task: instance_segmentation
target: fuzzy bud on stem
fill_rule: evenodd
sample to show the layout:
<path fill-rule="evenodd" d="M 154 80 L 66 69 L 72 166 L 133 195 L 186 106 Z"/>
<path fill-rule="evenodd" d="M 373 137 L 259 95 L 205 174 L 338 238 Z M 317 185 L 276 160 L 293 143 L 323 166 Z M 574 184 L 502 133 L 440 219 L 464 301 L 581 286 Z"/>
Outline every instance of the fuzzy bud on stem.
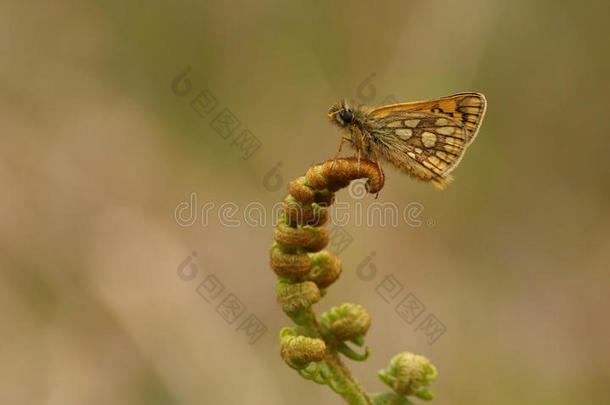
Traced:
<path fill-rule="evenodd" d="M 329 325 L 331 333 L 340 341 L 355 340 L 363 337 L 367 332 L 371 323 L 371 318 L 367 310 L 359 304 L 346 303 L 337 307 L 333 307 L 329 312 L 323 314 L 322 317 Z"/>
<path fill-rule="evenodd" d="M 416 395 L 422 399 L 429 400 L 433 398 L 433 392 L 426 388 L 437 376 L 437 372 L 435 368 L 426 357 L 409 353 L 402 353 L 397 355 L 392 359 L 388 368 L 379 372 L 379 378 L 393 389 L 396 393 L 404 395 Z"/>

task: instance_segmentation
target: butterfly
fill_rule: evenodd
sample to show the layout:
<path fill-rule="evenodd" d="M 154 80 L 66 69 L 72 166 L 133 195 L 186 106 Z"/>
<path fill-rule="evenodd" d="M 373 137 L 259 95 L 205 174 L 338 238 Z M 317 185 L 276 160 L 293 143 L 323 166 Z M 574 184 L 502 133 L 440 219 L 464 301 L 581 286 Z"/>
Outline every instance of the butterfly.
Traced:
<path fill-rule="evenodd" d="M 468 147 L 476 136 L 484 116 L 487 102 L 483 94 L 470 92 L 428 100 L 388 105 L 372 109 L 364 106 L 353 106 L 346 101 L 342 101 L 332 106 L 327 115 L 331 121 L 349 134 L 342 137 L 336 157 L 340 152 L 344 143 L 348 142 L 357 153 L 358 158 L 374 159 L 378 165 L 381 157 L 412 177 L 432 184 L 441 189 L 452 180 L 450 173 L 459 163 Z"/>

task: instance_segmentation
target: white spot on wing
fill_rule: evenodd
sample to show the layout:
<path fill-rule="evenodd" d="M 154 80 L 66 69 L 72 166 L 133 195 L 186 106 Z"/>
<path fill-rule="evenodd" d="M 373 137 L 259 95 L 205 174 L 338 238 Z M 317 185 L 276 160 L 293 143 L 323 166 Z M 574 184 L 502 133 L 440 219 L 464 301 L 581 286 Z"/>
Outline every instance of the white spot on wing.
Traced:
<path fill-rule="evenodd" d="M 450 135 L 454 133 L 455 131 L 455 127 L 449 127 L 445 126 L 447 127 L 443 127 L 436 129 L 436 132 L 442 135 Z M 438 124 L 438 121 L 437 122 Z"/>
<path fill-rule="evenodd" d="M 402 128 L 404 129 L 396 129 L 395 132 L 400 138 L 406 140 L 410 138 L 412 136 L 413 132 L 411 129 L 406 129 Z"/>
<path fill-rule="evenodd" d="M 434 133 L 425 131 L 422 135 L 422 142 L 425 147 L 430 148 L 434 146 L 436 142 L 436 136 Z"/>

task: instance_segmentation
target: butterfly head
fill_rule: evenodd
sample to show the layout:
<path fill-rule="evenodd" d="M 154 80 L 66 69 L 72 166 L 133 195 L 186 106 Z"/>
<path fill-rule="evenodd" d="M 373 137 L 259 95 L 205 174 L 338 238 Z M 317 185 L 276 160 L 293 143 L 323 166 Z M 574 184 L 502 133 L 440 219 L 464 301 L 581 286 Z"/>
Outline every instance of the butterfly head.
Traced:
<path fill-rule="evenodd" d="M 346 127 L 353 122 L 354 118 L 354 111 L 352 107 L 348 105 L 347 101 L 343 101 L 336 104 L 331 107 L 327 115 L 330 120 L 337 125 L 342 128 Z"/>

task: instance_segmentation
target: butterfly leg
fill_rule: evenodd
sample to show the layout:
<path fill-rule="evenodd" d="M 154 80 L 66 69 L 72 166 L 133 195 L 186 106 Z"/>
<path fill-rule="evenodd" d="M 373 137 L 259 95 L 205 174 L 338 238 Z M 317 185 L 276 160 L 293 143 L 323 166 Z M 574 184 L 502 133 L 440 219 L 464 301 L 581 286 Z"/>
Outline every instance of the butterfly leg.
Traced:
<path fill-rule="evenodd" d="M 349 137 L 345 136 L 341 138 L 341 141 L 338 150 L 335 155 L 333 159 L 334 160 L 336 160 L 341 152 L 342 151 L 342 147 L 345 142 L 350 142 L 351 144 L 351 140 Z"/>
<path fill-rule="evenodd" d="M 346 136 L 345 136 L 341 138 L 341 141 L 338 150 L 335 155 L 333 159 L 333 163 L 331 165 L 331 171 L 334 166 L 335 162 L 342 150 L 342 147 L 345 142 L 352 142 L 350 138 Z"/>

